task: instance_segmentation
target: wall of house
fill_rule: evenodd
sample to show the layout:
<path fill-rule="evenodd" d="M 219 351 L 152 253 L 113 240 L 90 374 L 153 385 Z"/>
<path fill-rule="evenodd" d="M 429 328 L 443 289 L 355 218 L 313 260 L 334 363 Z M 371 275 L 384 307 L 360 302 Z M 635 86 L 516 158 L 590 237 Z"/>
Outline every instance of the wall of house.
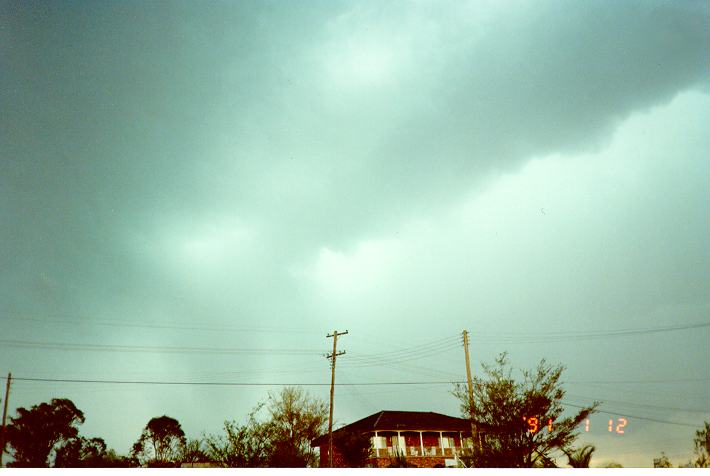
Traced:
<path fill-rule="evenodd" d="M 445 463 L 445 459 L 454 457 L 450 455 L 448 456 L 406 456 L 407 464 L 422 468 L 444 467 Z M 386 468 L 396 463 L 396 459 L 392 456 L 387 456 L 383 457 L 369 458 L 368 465 L 373 467 Z M 337 448 L 338 447 L 334 447 L 333 456 L 333 467 L 339 468 L 343 468 L 347 467 L 344 462 L 342 456 Z M 329 467 L 328 454 L 328 445 L 324 445 L 320 447 L 320 467 L 326 468 Z"/>
<path fill-rule="evenodd" d="M 413 467 L 426 468 L 444 467 L 445 463 L 445 457 L 407 457 L 406 459 L 407 463 Z M 370 461 L 371 466 L 375 467 L 384 468 L 391 467 L 393 460 L 389 458 L 372 458 Z"/>
<path fill-rule="evenodd" d="M 406 443 L 407 451 L 405 456 L 409 464 L 419 467 L 431 468 L 444 465 L 446 459 L 454 458 L 454 452 L 465 455 L 470 449 L 461 447 L 461 439 L 458 432 L 443 432 L 443 436 L 450 439 L 448 444 L 453 443 L 454 448 L 450 446 L 442 450 L 439 432 L 422 432 L 421 441 L 419 432 L 401 431 L 402 443 Z M 376 467 L 387 467 L 395 462 L 397 433 L 390 431 L 378 432 L 378 436 L 384 438 L 388 448 L 380 448 L 375 450 L 377 456 L 369 460 L 370 465 Z M 328 444 L 320 446 L 320 467 L 328 467 Z M 338 448 L 334 446 L 333 461 L 333 467 L 346 467 Z M 421 445 L 422 441 L 425 453 L 421 455 Z M 370 435 L 374 437 L 374 432 Z"/>
<path fill-rule="evenodd" d="M 329 468 L 329 462 L 328 451 L 330 445 L 326 444 L 319 447 L 320 453 L 319 466 L 323 468 Z M 342 455 L 339 451 L 335 445 L 333 451 L 333 467 L 340 468 L 347 467 L 344 462 Z"/>

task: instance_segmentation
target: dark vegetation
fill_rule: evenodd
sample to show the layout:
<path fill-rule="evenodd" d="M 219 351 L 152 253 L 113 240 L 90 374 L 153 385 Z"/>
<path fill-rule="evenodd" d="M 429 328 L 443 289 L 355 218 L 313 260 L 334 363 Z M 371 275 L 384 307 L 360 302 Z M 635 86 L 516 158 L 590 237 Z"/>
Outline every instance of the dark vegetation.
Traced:
<path fill-rule="evenodd" d="M 710 423 L 704 422 L 703 428 L 696 431 L 693 441 L 694 447 L 695 459 L 678 465 L 679 468 L 710 468 Z M 653 459 L 653 464 L 654 468 L 672 468 L 673 464 L 663 451 L 659 457 Z"/>
<path fill-rule="evenodd" d="M 310 467 L 318 465 L 318 455 L 310 442 L 327 431 L 328 405 L 297 388 L 285 387 L 277 394 L 269 394 L 267 399 L 255 407 L 244 422 L 227 420 L 218 434 L 204 434 L 198 439 L 188 439 L 177 419 L 165 415 L 149 419 L 127 456 L 119 455 L 100 438 L 80 435 L 79 428 L 85 421 L 84 414 L 69 399 L 56 399 L 26 408 L 19 407 L 10 419 L 5 434 L 6 452 L 11 458 L 7 467 L 63 467 L 67 468 L 114 467 L 176 467 L 193 464 L 208 464 L 220 467 Z M 474 379 L 472 399 L 466 386 L 457 385 L 452 393 L 460 400 L 462 412 L 474 424 L 473 454 L 461 462 L 468 467 L 554 467 L 563 455 L 571 467 L 589 467 L 594 449 L 592 445 L 574 447 L 580 423 L 597 409 L 597 401 L 571 414 L 563 412 L 562 401 L 565 393 L 560 383 L 563 367 L 549 365 L 543 360 L 533 371 L 523 371 L 521 380 L 514 379 L 505 353 L 491 365 L 484 365 L 484 375 Z M 339 432 L 333 439 L 344 464 L 349 467 L 365 467 L 373 453 L 369 435 Z M 681 466 L 707 468 L 710 464 L 710 422 L 696 432 L 694 440 L 695 459 Z M 654 467 L 672 467 L 671 461 L 663 454 L 653 461 Z M 390 467 L 407 467 L 410 463 L 401 455 L 392 458 Z M 531 431 L 530 418 L 535 418 L 541 431 Z M 609 463 L 606 467 L 619 467 L 618 463 Z"/>
<path fill-rule="evenodd" d="M 565 393 L 560 383 L 563 366 L 549 366 L 543 359 L 534 371 L 524 371 L 520 381 L 514 379 L 505 353 L 499 356 L 493 365 L 484 365 L 484 376 L 474 378 L 472 399 L 465 385 L 458 385 L 453 393 L 461 402 L 462 413 L 470 417 L 476 428 L 473 457 L 465 463 L 470 467 L 513 467 L 520 468 L 543 467 L 554 467 L 555 452 L 572 452 L 571 447 L 578 435 L 577 428 L 598 406 L 596 402 L 570 416 L 563 416 L 564 408 L 562 403 Z M 553 422 L 551 429 L 547 427 L 549 421 Z"/>

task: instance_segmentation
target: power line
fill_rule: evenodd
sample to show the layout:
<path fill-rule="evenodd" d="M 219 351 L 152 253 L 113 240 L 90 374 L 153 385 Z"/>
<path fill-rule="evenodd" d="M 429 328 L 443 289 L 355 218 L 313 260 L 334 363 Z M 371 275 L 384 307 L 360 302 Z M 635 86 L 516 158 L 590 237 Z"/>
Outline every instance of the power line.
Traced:
<path fill-rule="evenodd" d="M 701 322 L 703 323 L 686 324 L 656 327 L 621 329 L 606 331 L 572 332 L 551 332 L 542 334 L 520 333 L 477 333 L 475 339 L 478 343 L 485 344 L 540 343 L 563 342 L 581 340 L 589 340 L 601 338 L 651 334 L 669 332 L 710 327 L 710 322 Z"/>
<path fill-rule="evenodd" d="M 400 360 L 407 360 L 412 358 L 416 358 L 422 354 L 435 353 L 453 348 L 461 344 L 456 341 L 451 341 L 430 345 L 425 345 L 413 347 L 405 352 L 400 350 L 399 353 L 378 353 L 370 354 L 368 353 L 358 354 L 358 359 L 363 361 L 382 360 L 387 360 L 391 361 Z"/>
<path fill-rule="evenodd" d="M 454 335 L 432 341 L 415 346 L 392 351 L 373 354 L 350 354 L 349 362 L 345 364 L 348 369 L 352 369 L 370 367 L 376 367 L 389 368 L 397 370 L 404 370 L 415 371 L 420 374 L 424 373 L 435 377 L 440 377 L 442 373 L 441 369 L 433 369 L 416 365 L 403 363 L 421 359 L 440 354 L 458 347 L 458 336 Z M 442 372 L 447 374 L 452 375 L 450 372 Z"/>
<path fill-rule="evenodd" d="M 145 380 L 111 380 L 89 379 L 65 379 L 30 377 L 20 377 L 14 376 L 12 381 L 39 382 L 69 383 L 108 384 L 147 385 L 186 385 L 209 386 L 328 386 L 330 383 L 308 382 L 304 383 L 274 382 L 239 382 L 217 381 L 167 381 Z M 367 386 L 427 385 L 449 385 L 458 383 L 463 384 L 466 380 L 450 381 L 401 381 L 379 382 L 341 382 L 334 385 L 344 387 Z M 665 423 L 674 423 L 666 421 L 631 415 L 627 415 L 636 418 Z M 638 403 L 614 400 L 615 404 L 644 405 Z M 586 408 L 563 400 L 562 404 L 578 408 Z M 613 411 L 607 412 L 599 410 L 601 413 L 614 414 L 627 414 L 622 411 Z M 576 398 L 587 398 L 592 399 L 592 397 L 569 395 Z M 685 411 L 685 409 L 665 407 L 657 407 Z M 7 377 L 0 377 L 0 380 L 7 380 Z M 601 399 L 603 404 L 605 399 Z"/>
<path fill-rule="evenodd" d="M 542 333 L 516 332 L 491 333 L 477 332 L 475 340 L 481 343 L 530 343 L 542 341 L 551 342 L 570 340 L 578 340 L 631 335 L 649 334 L 710 327 L 710 321 L 690 324 L 680 324 L 664 326 L 581 332 L 575 331 L 553 331 Z M 316 330 L 305 330 L 301 328 L 286 328 L 282 326 L 252 326 L 232 326 L 186 323 L 138 322 L 102 320 L 96 320 L 92 316 L 72 315 L 79 318 L 64 318 L 60 319 L 29 317 L 6 317 L 2 319 L 26 322 L 34 322 L 46 324 L 66 324 L 91 325 L 115 327 L 191 330 L 275 333 L 300 333 L 317 334 Z M 64 317 L 69 315 L 55 314 Z"/>
<path fill-rule="evenodd" d="M 374 345 L 379 348 L 393 348 L 402 351 L 408 351 L 412 349 L 412 341 L 408 340 L 405 344 L 395 337 L 390 336 L 385 340 L 380 339 L 379 337 L 368 333 L 363 333 L 369 339 L 362 339 L 360 336 L 358 339 Z M 430 344 L 441 341 L 455 341 L 460 339 L 457 333 L 444 338 L 438 340 L 440 341 L 432 341 Z M 448 359 L 453 363 L 457 364 L 459 361 L 451 356 L 443 356 Z M 413 346 L 416 348 L 428 344 L 422 344 L 418 346 Z"/>
<path fill-rule="evenodd" d="M 627 412 L 619 411 L 611 411 L 597 410 L 597 412 L 606 414 L 611 415 L 622 415 L 636 419 L 649 421 L 659 423 L 675 425 L 696 428 L 699 426 L 692 424 L 659 419 L 629 414 Z M 581 409 L 588 408 L 588 407 L 578 405 L 570 403 L 565 401 L 560 401 L 563 405 Z"/>
<path fill-rule="evenodd" d="M 76 351 L 132 352 L 159 353 L 190 353 L 213 354 L 275 354 L 288 355 L 321 354 L 321 350 L 289 349 L 272 349 L 238 348 L 198 347 L 170 346 L 140 346 L 97 344 L 85 344 L 50 342 L 27 341 L 13 340 L 0 340 L 0 344 L 11 347 L 22 348 L 37 348 L 57 350 Z"/>
<path fill-rule="evenodd" d="M 362 362 L 377 361 L 375 362 L 385 361 L 400 361 L 409 360 L 413 358 L 418 358 L 425 354 L 437 353 L 454 347 L 458 345 L 458 336 L 451 336 L 443 338 L 409 347 L 387 352 L 371 353 L 364 353 L 360 355 L 351 356 L 351 358 Z"/>
<path fill-rule="evenodd" d="M 710 414 L 710 410 L 693 409 L 674 407 L 632 402 L 623 400 L 607 399 L 603 399 L 604 403 L 608 402 L 613 404 L 617 404 L 623 406 L 637 407 L 638 409 L 651 411 L 658 410 L 666 410 L 693 413 Z M 583 400 L 592 399 L 591 397 L 581 395 L 567 394 L 570 397 Z"/>
<path fill-rule="evenodd" d="M 307 386 L 320 387 L 332 385 L 330 383 L 324 382 L 289 383 L 285 382 L 215 382 L 181 381 L 102 380 L 90 379 L 63 379 L 20 377 L 13 376 L 12 381 L 35 382 L 98 384 L 144 385 L 185 386 L 232 386 L 253 387 L 276 386 Z M 466 381 L 404 381 L 382 382 L 358 382 L 336 383 L 337 387 L 364 386 L 402 386 L 462 384 Z M 675 425 L 693 428 L 697 428 L 697 425 L 630 414 L 626 412 L 611 409 L 601 410 L 597 412 L 612 415 L 622 415 L 633 418 L 658 423 Z M 560 402 L 565 406 L 581 409 L 588 408 L 564 400 Z M 0 377 L 0 380 L 6 380 L 8 377 Z"/>
<path fill-rule="evenodd" d="M 137 328 L 160 329 L 216 331 L 269 333 L 288 333 L 315 334 L 320 332 L 313 330 L 305 330 L 302 328 L 291 328 L 279 326 L 255 326 L 251 327 L 245 326 L 229 326 L 204 324 L 198 325 L 191 323 L 134 322 L 126 321 L 96 320 L 93 317 L 76 315 L 78 318 L 63 318 L 59 319 L 53 318 L 21 317 L 4 317 L 3 320 L 23 322 L 33 322 L 45 324 L 54 324 L 61 325 L 65 324 L 88 325 L 129 328 Z"/>
<path fill-rule="evenodd" d="M 13 381 L 42 382 L 67 383 L 117 384 L 144 385 L 176 385 L 231 386 L 328 386 L 332 384 L 328 383 L 311 382 L 307 383 L 267 382 L 225 382 L 185 381 L 164 381 L 142 380 L 108 380 L 86 379 L 62 379 L 46 378 L 16 377 L 12 376 Z M 392 382 L 360 382 L 336 383 L 335 386 L 361 386 L 414 385 L 450 385 L 454 383 L 460 383 L 453 381 L 396 381 Z M 8 377 L 0 377 L 0 379 L 5 379 Z"/>
<path fill-rule="evenodd" d="M 388 363 L 392 364 L 397 363 L 423 359 L 424 358 L 440 354 L 446 351 L 454 349 L 458 347 L 459 343 L 452 343 L 438 348 L 426 349 L 417 354 L 413 353 L 409 355 L 394 358 L 380 357 L 369 357 L 365 355 L 361 355 L 355 354 L 350 358 L 354 361 L 351 367 L 364 367 L 381 365 L 384 363 Z"/>
<path fill-rule="evenodd" d="M 710 378 L 687 378 L 683 379 L 664 379 L 642 380 L 573 380 L 562 382 L 566 384 L 661 384 L 672 383 L 695 382 L 701 382 L 710 381 Z"/>
<path fill-rule="evenodd" d="M 424 350 L 441 346 L 449 345 L 454 342 L 458 341 L 458 336 L 453 335 L 420 344 L 391 351 L 371 354 L 374 357 L 397 357 L 401 355 L 405 355 Z"/>

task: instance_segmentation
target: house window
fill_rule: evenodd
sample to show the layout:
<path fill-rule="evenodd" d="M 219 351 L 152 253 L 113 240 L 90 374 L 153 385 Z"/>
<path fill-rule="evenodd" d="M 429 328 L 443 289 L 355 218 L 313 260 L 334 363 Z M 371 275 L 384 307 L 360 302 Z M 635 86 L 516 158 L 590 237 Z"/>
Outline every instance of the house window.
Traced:
<path fill-rule="evenodd" d="M 386 437 L 380 436 L 376 437 L 372 437 L 371 440 L 374 448 L 377 449 L 382 449 L 387 448 L 387 444 Z"/>

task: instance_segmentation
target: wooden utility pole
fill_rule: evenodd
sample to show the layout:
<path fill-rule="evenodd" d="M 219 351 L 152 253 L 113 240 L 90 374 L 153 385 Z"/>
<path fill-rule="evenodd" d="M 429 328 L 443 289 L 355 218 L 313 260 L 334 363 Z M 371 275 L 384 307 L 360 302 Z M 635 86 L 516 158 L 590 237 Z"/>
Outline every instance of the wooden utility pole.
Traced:
<path fill-rule="evenodd" d="M 337 356 L 345 354 L 345 351 L 337 352 L 337 339 L 339 335 L 344 335 L 348 334 L 348 330 L 340 333 L 335 329 L 332 334 L 327 335 L 327 338 L 333 337 L 333 352 L 325 357 L 331 360 L 331 377 L 330 398 L 329 421 L 328 425 L 329 445 L 328 455 L 329 467 L 333 468 L 333 439 L 332 430 L 333 416 L 334 394 L 336 360 Z"/>
<path fill-rule="evenodd" d="M 5 446 L 5 437 L 6 421 L 8 406 L 8 402 L 9 396 L 12 377 L 11 373 L 9 371 L 6 382 L 5 398 L 3 403 L 2 424 L 0 435 L 0 468 L 2 467 L 2 463 Z"/>
<path fill-rule="evenodd" d="M 469 348 L 468 331 L 463 329 L 463 342 L 465 355 L 465 359 L 467 379 L 469 399 L 470 404 L 472 407 L 473 397 L 473 388 L 471 372 L 470 363 Z"/>
<path fill-rule="evenodd" d="M 470 419 L 471 421 L 472 440 L 475 441 L 476 435 L 476 429 L 473 420 L 474 416 L 473 411 L 473 404 L 474 400 L 473 391 L 473 386 L 471 372 L 469 350 L 469 338 L 467 330 L 463 330 L 462 334 L 463 336 L 463 344 L 464 348 L 466 369 L 468 390 L 469 406 Z"/>

